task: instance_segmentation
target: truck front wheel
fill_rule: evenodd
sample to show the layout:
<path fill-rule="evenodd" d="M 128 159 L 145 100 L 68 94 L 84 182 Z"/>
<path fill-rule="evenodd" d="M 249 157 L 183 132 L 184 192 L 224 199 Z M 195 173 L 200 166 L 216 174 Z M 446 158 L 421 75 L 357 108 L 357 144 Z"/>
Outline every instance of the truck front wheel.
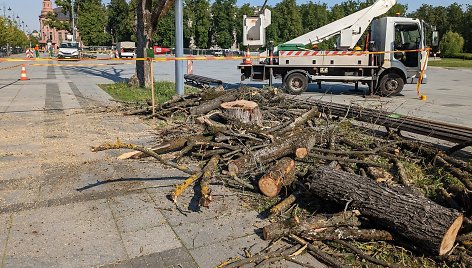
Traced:
<path fill-rule="evenodd" d="M 396 73 L 389 73 L 385 75 L 384 75 L 380 81 L 378 94 L 382 96 L 388 97 L 391 96 L 395 95 L 401 92 L 404 86 L 404 82 L 401 76 Z"/>
<path fill-rule="evenodd" d="M 289 94 L 295 95 L 299 95 L 307 90 L 308 84 L 308 79 L 306 75 L 299 73 L 292 73 L 287 76 L 284 81 L 285 89 Z"/>

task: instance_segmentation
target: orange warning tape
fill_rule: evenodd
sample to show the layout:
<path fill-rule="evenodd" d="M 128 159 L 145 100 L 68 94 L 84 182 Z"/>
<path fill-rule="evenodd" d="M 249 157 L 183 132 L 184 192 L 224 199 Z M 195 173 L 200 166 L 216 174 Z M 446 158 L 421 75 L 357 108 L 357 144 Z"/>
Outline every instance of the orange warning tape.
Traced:
<path fill-rule="evenodd" d="M 24 64 L 17 64 L 17 65 L 6 67 L 4 67 L 0 68 L 0 70 L 2 70 L 13 69 L 21 66 Z"/>
<path fill-rule="evenodd" d="M 252 56 L 248 57 L 244 56 L 186 56 L 182 57 L 166 57 L 144 58 L 133 58 L 129 59 L 115 58 L 91 59 L 82 59 L 79 61 L 93 61 L 91 60 L 100 61 L 137 61 L 152 60 L 158 62 L 165 61 L 188 60 L 239 60 L 247 58 L 256 59 L 261 59 L 278 58 L 281 56 Z M 325 54 L 331 51 L 319 51 L 319 54 L 315 55 L 310 55 L 310 57 L 317 56 L 344 56 L 378 54 L 386 54 L 406 52 L 416 52 L 429 51 L 431 48 L 424 48 L 426 49 L 405 50 L 383 51 L 376 52 L 364 51 L 349 51 L 349 53 Z M 77 59 L 67 59 L 47 58 L 37 58 L 33 59 L 29 58 L 2 58 L 0 62 L 6 61 L 7 62 L 15 62 L 48 61 L 77 61 Z M 306 56 L 300 55 L 285 55 L 282 57 L 304 57 Z M 305 51 L 311 51 L 310 49 Z"/>

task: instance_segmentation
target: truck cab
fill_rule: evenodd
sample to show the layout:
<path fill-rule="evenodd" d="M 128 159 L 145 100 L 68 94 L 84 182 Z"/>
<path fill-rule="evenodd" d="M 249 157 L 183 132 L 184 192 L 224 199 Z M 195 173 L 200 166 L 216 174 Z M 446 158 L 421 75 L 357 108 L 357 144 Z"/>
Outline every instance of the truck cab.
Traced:
<path fill-rule="evenodd" d="M 394 77 L 389 79 L 385 78 L 387 90 L 395 91 L 398 86 L 399 81 L 397 79 L 399 75 L 402 80 L 400 83 L 408 84 L 413 83 L 417 83 L 422 70 L 427 64 L 426 60 L 427 52 L 425 42 L 425 30 L 422 21 L 416 19 L 400 17 L 386 17 L 377 19 L 372 22 L 371 38 L 374 51 L 381 51 L 386 53 L 378 54 L 378 62 L 381 67 L 379 74 L 379 82 L 382 87 L 382 78 L 386 76 Z M 421 83 L 426 83 L 428 78 L 424 75 Z"/>

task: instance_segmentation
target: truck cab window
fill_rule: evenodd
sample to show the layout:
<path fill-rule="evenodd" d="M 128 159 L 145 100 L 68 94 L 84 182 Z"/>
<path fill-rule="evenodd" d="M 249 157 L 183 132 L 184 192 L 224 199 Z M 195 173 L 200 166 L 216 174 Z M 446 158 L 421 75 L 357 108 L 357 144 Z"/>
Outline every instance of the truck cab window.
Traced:
<path fill-rule="evenodd" d="M 395 35 L 394 50 L 398 50 L 402 52 L 395 52 L 394 57 L 399 60 L 407 67 L 417 67 L 419 62 L 419 52 L 416 51 L 412 52 L 403 52 L 407 50 L 415 50 L 420 48 L 421 43 L 421 39 L 420 30 L 417 24 L 396 24 L 395 27 Z"/>

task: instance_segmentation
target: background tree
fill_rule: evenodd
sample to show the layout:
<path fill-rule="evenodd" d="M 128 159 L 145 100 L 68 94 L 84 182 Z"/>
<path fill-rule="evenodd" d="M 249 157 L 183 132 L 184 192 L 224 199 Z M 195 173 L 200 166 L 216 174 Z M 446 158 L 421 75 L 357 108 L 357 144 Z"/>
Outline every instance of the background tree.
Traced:
<path fill-rule="evenodd" d="M 304 33 L 303 29 L 302 18 L 299 9 L 296 4 L 296 0 L 284 0 L 276 5 L 272 14 L 277 13 L 279 14 L 278 32 L 280 40 L 287 41 L 292 39 L 303 34 Z"/>
<path fill-rule="evenodd" d="M 448 56 L 452 56 L 455 54 L 462 52 L 462 51 L 464 44 L 464 39 L 460 34 L 450 31 L 448 31 L 442 38 L 440 42 L 440 48 L 441 54 L 447 57 Z"/>
<path fill-rule="evenodd" d="M 132 21 L 129 20 L 129 6 L 126 0 L 111 0 L 107 7 L 108 19 L 107 26 L 107 30 L 112 36 L 112 42 L 114 43 L 122 41 L 127 41 L 131 40 L 132 32 L 133 28 Z"/>
<path fill-rule="evenodd" d="M 235 40 L 234 35 L 235 30 L 236 8 L 236 0 L 216 0 L 213 4 L 211 8 L 212 18 L 212 30 L 211 32 L 213 36 L 215 45 L 216 45 L 222 48 L 228 48 L 232 46 Z"/>
<path fill-rule="evenodd" d="M 208 0 L 194 0 L 192 8 L 194 15 L 194 21 L 192 25 L 194 29 L 193 34 L 194 32 L 194 38 L 195 46 L 203 49 L 211 47 L 210 30 L 211 24 L 211 11 L 210 4 Z"/>
<path fill-rule="evenodd" d="M 467 9 L 464 13 L 463 20 L 463 29 L 462 33 L 465 38 L 464 43 L 464 50 L 467 52 L 472 52 L 472 5 L 467 5 Z"/>
<path fill-rule="evenodd" d="M 105 30 L 108 23 L 107 12 L 106 8 L 102 4 L 101 0 L 80 0 L 78 7 L 78 11 L 79 17 L 77 24 L 78 29 L 79 29 L 82 42 L 86 45 L 102 45 L 109 44 L 111 40 L 110 36 Z"/>
<path fill-rule="evenodd" d="M 152 39 L 153 43 L 160 46 L 165 47 L 175 47 L 175 13 L 173 9 L 172 9 L 162 18 L 159 21 L 155 32 Z"/>

